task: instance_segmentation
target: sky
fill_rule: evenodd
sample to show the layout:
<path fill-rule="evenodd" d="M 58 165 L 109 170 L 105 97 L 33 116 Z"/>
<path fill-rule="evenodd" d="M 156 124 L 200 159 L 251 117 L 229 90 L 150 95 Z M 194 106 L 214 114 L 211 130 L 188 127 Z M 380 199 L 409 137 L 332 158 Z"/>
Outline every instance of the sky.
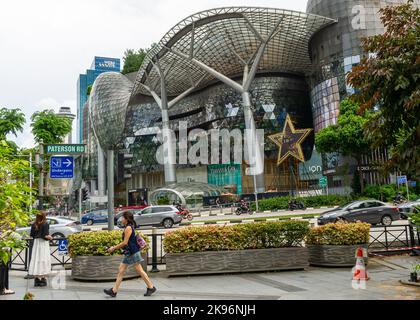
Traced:
<path fill-rule="evenodd" d="M 80 73 L 85 73 L 95 56 L 122 58 L 125 50 L 129 48 L 136 49 L 149 47 L 153 42 L 159 42 L 163 35 L 184 18 L 200 11 L 219 7 L 236 6 L 257 6 L 287 9 L 306 12 L 307 0 L 157 0 L 151 1 L 127 0 L 0 0 L 0 107 L 19 108 L 25 113 L 27 120 L 24 130 L 18 137 L 7 136 L 23 148 L 29 148 L 35 146 L 30 127 L 30 116 L 38 110 L 53 109 L 57 112 L 61 106 L 69 106 L 76 115 L 77 80 Z M 76 137 L 76 120 L 73 124 L 73 142 Z"/>

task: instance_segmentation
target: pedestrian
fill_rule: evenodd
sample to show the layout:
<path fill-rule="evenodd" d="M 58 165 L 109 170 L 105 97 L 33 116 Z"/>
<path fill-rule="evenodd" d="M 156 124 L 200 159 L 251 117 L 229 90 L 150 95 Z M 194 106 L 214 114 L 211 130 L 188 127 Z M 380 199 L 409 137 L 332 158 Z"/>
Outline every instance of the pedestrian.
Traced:
<path fill-rule="evenodd" d="M 104 289 L 104 293 L 112 297 L 116 297 L 121 283 L 128 266 L 133 265 L 135 269 L 142 278 L 147 286 L 147 290 L 144 296 L 151 296 L 157 290 L 150 280 L 147 274 L 142 267 L 141 262 L 145 260 L 141 257 L 140 249 L 135 232 L 136 225 L 133 214 L 132 212 L 126 211 L 122 216 L 122 224 L 125 226 L 121 243 L 108 249 L 108 252 L 111 253 L 122 248 L 124 251 L 124 257 L 119 267 L 119 272 L 114 287 L 110 289 Z"/>
<path fill-rule="evenodd" d="M 47 277 L 51 272 L 51 261 L 50 248 L 49 241 L 53 239 L 49 234 L 49 225 L 46 219 L 46 212 L 42 211 L 37 214 L 36 218 L 35 223 L 32 224 L 30 236 L 33 238 L 33 243 L 32 254 L 30 263 L 29 268 L 29 274 L 35 277 L 34 284 L 35 287 L 43 287 L 47 286 Z"/>
<path fill-rule="evenodd" d="M 2 260 L 0 263 L 0 295 L 10 295 L 15 294 L 15 292 L 9 288 L 9 278 L 10 260 L 9 261 L 9 262 L 5 264 Z"/>

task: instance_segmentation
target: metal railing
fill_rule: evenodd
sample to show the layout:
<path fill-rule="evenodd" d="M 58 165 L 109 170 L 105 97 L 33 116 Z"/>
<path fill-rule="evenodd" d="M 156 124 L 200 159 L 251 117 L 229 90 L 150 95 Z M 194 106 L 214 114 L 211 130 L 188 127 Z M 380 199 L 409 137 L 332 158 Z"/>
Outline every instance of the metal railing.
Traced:
<path fill-rule="evenodd" d="M 403 225 L 399 226 L 377 227 L 371 227 L 370 238 L 370 243 L 368 247 L 369 251 L 373 253 L 395 252 L 398 251 L 412 251 L 420 248 L 420 228 L 409 225 Z"/>
<path fill-rule="evenodd" d="M 26 239 L 27 244 L 26 248 L 19 250 L 13 252 L 11 260 L 11 270 L 20 271 L 28 271 L 31 257 L 32 253 L 32 247 L 33 239 Z M 52 268 L 57 267 L 62 267 L 68 269 L 71 267 L 71 258 L 68 256 L 59 254 L 59 240 L 66 240 L 66 238 L 56 238 L 50 241 L 50 246 L 51 264 Z"/>

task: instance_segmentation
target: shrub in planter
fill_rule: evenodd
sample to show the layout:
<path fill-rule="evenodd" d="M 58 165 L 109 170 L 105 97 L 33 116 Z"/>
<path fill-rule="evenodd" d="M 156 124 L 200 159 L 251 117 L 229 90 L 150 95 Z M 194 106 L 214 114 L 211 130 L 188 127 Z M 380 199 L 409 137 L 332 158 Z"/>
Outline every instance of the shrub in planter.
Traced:
<path fill-rule="evenodd" d="M 278 270 L 295 269 L 303 269 L 308 265 L 307 250 L 300 246 L 309 230 L 309 224 L 305 221 L 286 221 L 284 222 L 272 222 L 222 226 L 190 227 L 167 233 L 164 239 L 164 246 L 166 254 L 167 271 L 169 275 L 178 275 L 199 274 Z"/>
<path fill-rule="evenodd" d="M 111 280 L 115 279 L 119 264 L 122 260 L 123 251 L 122 249 L 115 251 L 111 254 L 106 249 L 119 244 L 122 240 L 122 230 L 116 230 L 114 231 L 109 231 L 87 232 L 70 235 L 68 240 L 69 242 L 68 247 L 69 253 L 72 258 L 72 276 L 74 279 L 87 280 Z M 126 278 L 138 276 L 133 267 L 129 267 L 126 273 Z M 147 257 L 147 248 L 142 251 L 142 255 L 144 259 Z M 147 261 L 141 264 L 146 271 Z M 148 244 L 149 244 L 149 239 L 140 233 Z"/>
<path fill-rule="evenodd" d="M 370 234 L 370 225 L 366 223 L 335 223 L 311 229 L 306 238 L 306 242 L 309 252 L 309 261 L 311 265 L 328 266 L 351 266 L 355 264 L 355 252 L 357 248 L 361 246 L 366 248 L 369 242 Z"/>
<path fill-rule="evenodd" d="M 339 206 L 351 201 L 351 198 L 346 196 L 332 195 L 324 195 L 320 196 L 307 197 L 299 198 L 299 201 L 302 201 L 306 207 L 312 207 L 335 206 Z M 288 204 L 291 199 L 290 197 L 277 197 L 274 198 L 259 200 L 259 210 L 262 211 L 285 210 L 289 208 Z M 256 210 L 256 206 L 254 202 L 251 205 L 251 210 Z"/>
<path fill-rule="evenodd" d="M 165 253 L 184 253 L 193 252 L 216 251 L 238 250 L 271 248 L 292 247 L 299 246 L 306 235 L 309 231 L 309 224 L 305 221 L 286 221 L 282 222 L 265 222 L 248 224 L 228 225 L 225 226 L 215 225 L 199 227 L 189 227 L 166 233 L 163 243 L 164 242 Z"/>

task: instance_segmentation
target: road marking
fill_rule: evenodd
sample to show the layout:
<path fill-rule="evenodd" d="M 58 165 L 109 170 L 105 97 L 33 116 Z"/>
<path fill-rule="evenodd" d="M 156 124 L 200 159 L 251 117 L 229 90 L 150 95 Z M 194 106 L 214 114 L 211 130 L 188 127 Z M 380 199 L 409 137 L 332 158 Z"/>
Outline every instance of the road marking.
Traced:
<path fill-rule="evenodd" d="M 217 224 L 228 224 L 231 222 L 229 221 L 218 221 Z"/>

